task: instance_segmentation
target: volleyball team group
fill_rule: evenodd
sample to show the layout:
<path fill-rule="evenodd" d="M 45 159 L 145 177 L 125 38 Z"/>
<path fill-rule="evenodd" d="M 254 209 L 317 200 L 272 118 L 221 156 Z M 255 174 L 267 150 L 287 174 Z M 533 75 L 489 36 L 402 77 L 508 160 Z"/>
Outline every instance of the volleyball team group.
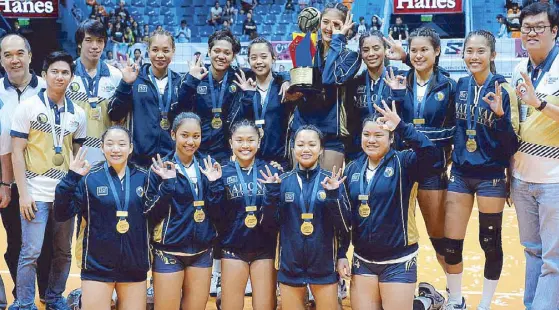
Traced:
<path fill-rule="evenodd" d="M 521 10 L 522 41 L 530 56 L 518 64 L 510 83 L 494 69 L 496 39 L 489 31 L 473 31 L 464 38 L 463 59 L 470 74 L 455 81 L 437 64 L 441 53 L 440 36 L 430 28 L 417 28 L 408 38 L 409 50 L 376 30 L 359 38 L 359 52 L 347 49 L 347 38 L 353 26 L 351 15 L 343 4 L 328 4 L 322 13 L 314 63 L 319 74 L 313 85 L 319 91 L 291 92 L 289 79 L 272 71 L 275 57 L 271 43 L 259 37 L 248 45 L 249 71 L 231 67 L 241 43 L 228 31 L 217 31 L 208 38 L 208 66 L 200 56 L 191 65 L 184 77 L 169 68 L 176 50 L 172 34 L 156 30 L 149 38 L 150 65 L 127 64 L 121 71 L 100 61 L 108 37 L 102 23 L 90 20 L 83 22 L 75 34 L 80 56 L 76 61 L 65 52 L 53 52 L 45 58 L 41 78 L 28 70 L 32 55 L 28 41 L 16 34 L 6 35 L 0 42 L 1 60 L 7 74 L 0 83 L 2 179 L 0 205 L 8 240 L 7 264 L 15 284 L 13 309 L 35 309 L 35 282 L 48 309 L 69 309 L 62 296 L 70 270 L 72 237 L 77 226 L 76 260 L 81 271 L 81 309 L 110 309 L 114 289 L 118 296 L 118 309 L 146 309 L 147 271 L 153 276 L 154 309 L 206 309 L 212 276 L 221 278 L 221 309 L 243 309 L 246 281 L 252 283 L 252 309 L 275 309 L 279 294 L 282 309 L 304 309 L 309 289 L 319 310 L 338 309 L 338 286 L 341 280 L 350 280 L 351 309 L 467 309 L 462 292 L 463 244 L 475 196 L 479 212 L 479 243 L 485 255 L 483 291 L 477 310 L 489 310 L 503 267 L 502 231 L 503 209 L 510 194 L 515 205 L 526 258 L 526 279 L 524 302 L 526 309 L 547 310 L 559 308 L 559 123 L 559 48 L 555 45 L 559 16 L 555 8 L 537 2 Z M 446 276 L 447 299 L 428 283 L 417 284 L 418 231 L 414 220 L 417 200 L 440 267 Z M 402 71 L 390 66 L 388 60 L 405 62 L 411 69 Z M 348 245 L 353 244 L 353 256 L 348 258 Z"/>

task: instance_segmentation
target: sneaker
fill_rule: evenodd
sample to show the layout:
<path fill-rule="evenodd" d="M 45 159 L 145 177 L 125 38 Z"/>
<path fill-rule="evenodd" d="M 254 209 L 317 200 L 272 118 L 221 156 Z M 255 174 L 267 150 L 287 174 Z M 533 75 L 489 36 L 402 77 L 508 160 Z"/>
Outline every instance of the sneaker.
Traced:
<path fill-rule="evenodd" d="M 146 298 L 147 304 L 149 304 L 153 305 L 154 303 L 154 292 L 153 281 L 151 281 L 150 285 L 147 289 L 146 293 L 147 297 Z"/>
<path fill-rule="evenodd" d="M 222 297 L 221 278 L 222 277 L 219 277 L 216 282 L 216 306 L 217 310 L 221 310 Z"/>
<path fill-rule="evenodd" d="M 421 282 L 418 286 L 418 295 L 421 297 L 426 297 L 430 299 L 431 299 L 432 303 L 431 309 L 433 310 L 437 310 L 442 309 L 443 305 L 444 305 L 445 299 L 442 294 L 437 291 L 431 284 L 425 282 Z"/>
<path fill-rule="evenodd" d="M 341 299 L 346 299 L 348 295 L 348 292 L 347 283 L 344 279 L 340 279 L 340 280 L 338 283 L 338 298 Z"/>
<path fill-rule="evenodd" d="M 252 288 L 251 284 L 250 277 L 249 277 L 246 288 L 245 289 L 245 296 L 252 296 Z"/>
<path fill-rule="evenodd" d="M 215 297 L 216 297 L 217 293 L 217 282 L 220 281 L 221 275 L 220 273 L 212 273 L 210 287 L 210 296 Z"/>
<path fill-rule="evenodd" d="M 315 307 L 315 300 L 309 285 L 307 285 L 308 297 L 308 302 L 310 306 L 311 307 Z"/>
<path fill-rule="evenodd" d="M 461 303 L 457 303 L 449 300 L 446 305 L 445 304 L 444 310 L 462 310 L 467 309 L 466 303 L 464 297 L 462 297 L 462 299 Z"/>
<path fill-rule="evenodd" d="M 45 310 L 71 310 L 71 309 L 67 304 L 65 298 L 61 297 L 60 297 L 54 302 L 47 302 L 46 305 Z"/>
<path fill-rule="evenodd" d="M 477 310 L 490 310 L 490 308 L 488 308 L 478 305 Z"/>

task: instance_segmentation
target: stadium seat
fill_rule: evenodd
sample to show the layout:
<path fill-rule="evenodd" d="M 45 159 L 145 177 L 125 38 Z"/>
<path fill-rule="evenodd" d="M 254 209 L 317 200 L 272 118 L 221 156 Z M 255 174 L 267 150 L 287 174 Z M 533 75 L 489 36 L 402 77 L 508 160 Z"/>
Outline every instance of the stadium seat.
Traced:
<path fill-rule="evenodd" d="M 290 15 L 282 14 L 284 15 L 280 15 L 280 18 L 279 23 L 282 24 L 291 24 L 293 21 L 293 19 L 291 15 Z"/>
<path fill-rule="evenodd" d="M 271 40 L 274 41 L 282 41 L 283 39 L 282 35 L 280 35 L 274 34 L 276 35 L 272 35 Z"/>
<path fill-rule="evenodd" d="M 256 24 L 259 25 L 263 24 L 263 20 L 264 20 L 262 15 L 260 15 L 256 14 L 252 17 Z"/>
<path fill-rule="evenodd" d="M 144 7 L 144 1 L 142 0 L 132 0 L 131 5 L 135 8 L 140 7 Z"/>
<path fill-rule="evenodd" d="M 171 0 L 161 0 L 161 6 L 163 7 L 167 7 L 171 8 L 174 7 L 173 1 Z"/>
<path fill-rule="evenodd" d="M 277 23 L 276 15 L 270 14 L 268 14 L 264 19 L 264 24 L 269 25 L 273 25 Z"/>
<path fill-rule="evenodd" d="M 153 15 L 155 16 L 149 16 L 148 21 L 149 24 L 151 25 L 155 25 L 160 24 L 160 19 L 158 15 Z"/>
<path fill-rule="evenodd" d="M 275 31 L 273 33 L 277 35 L 284 35 L 287 31 L 287 26 L 282 24 L 275 26 Z"/>
<path fill-rule="evenodd" d="M 146 16 L 150 16 L 149 17 L 153 16 L 158 15 L 158 13 L 156 9 L 148 6 L 147 8 L 146 6 L 145 12 L 144 12 Z"/>
<path fill-rule="evenodd" d="M 269 12 L 271 14 L 278 15 L 280 14 L 282 9 L 281 5 L 275 4 L 271 6 Z"/>
<path fill-rule="evenodd" d="M 168 26 L 174 26 L 176 25 L 175 16 L 173 15 L 168 15 L 164 16 L 164 24 Z"/>
<path fill-rule="evenodd" d="M 262 15 L 267 13 L 268 12 L 268 8 L 267 6 L 259 5 L 257 7 L 253 9 L 254 15 Z"/>
<path fill-rule="evenodd" d="M 203 7 L 205 5 L 204 0 L 193 0 L 193 3 L 195 7 Z"/>
<path fill-rule="evenodd" d="M 173 9 L 172 9 L 168 7 L 161 7 L 160 12 L 161 15 L 174 15 Z"/>
<path fill-rule="evenodd" d="M 208 37 L 214 32 L 214 28 L 211 26 L 204 26 L 200 28 L 200 33 L 199 33 L 201 37 Z"/>
<path fill-rule="evenodd" d="M 199 15 L 194 15 L 194 19 L 193 24 L 197 26 L 202 26 L 206 24 L 207 22 L 207 20 L 205 16 Z"/>
<path fill-rule="evenodd" d="M 242 25 L 235 25 L 232 27 L 232 31 L 235 36 L 241 36 L 242 32 Z"/>
<path fill-rule="evenodd" d="M 268 36 L 271 34 L 272 30 L 270 25 L 264 25 L 258 28 L 260 28 L 257 32 L 261 35 Z"/>
<path fill-rule="evenodd" d="M 208 16 L 209 12 L 209 9 L 207 8 L 200 7 L 196 7 L 194 11 L 194 14 L 199 16 L 203 15 L 204 16 Z"/>

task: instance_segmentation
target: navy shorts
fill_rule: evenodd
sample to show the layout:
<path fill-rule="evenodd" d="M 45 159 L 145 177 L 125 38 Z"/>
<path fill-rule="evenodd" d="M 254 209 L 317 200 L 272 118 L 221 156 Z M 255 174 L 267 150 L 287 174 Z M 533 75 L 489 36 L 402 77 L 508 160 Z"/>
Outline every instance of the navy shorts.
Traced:
<path fill-rule="evenodd" d="M 442 172 L 442 173 L 435 175 L 430 175 L 426 176 L 419 180 L 418 185 L 418 189 L 425 190 L 447 190 L 448 186 L 448 177 L 446 172 Z"/>
<path fill-rule="evenodd" d="M 154 260 L 152 268 L 153 272 L 164 273 L 170 273 L 182 271 L 188 267 L 211 268 L 213 263 L 212 256 L 212 250 L 207 250 L 201 253 L 191 256 L 182 256 L 170 254 L 156 249 L 154 252 Z"/>
<path fill-rule="evenodd" d="M 380 264 L 367 262 L 354 255 L 353 257 L 352 270 L 352 274 L 364 276 L 377 276 L 379 281 L 383 283 L 417 283 L 417 257 L 412 258 L 406 262 L 390 264 Z"/>
<path fill-rule="evenodd" d="M 147 271 L 127 271 L 129 272 L 115 270 L 111 271 L 107 271 L 89 270 L 81 269 L 81 280 L 90 281 L 109 283 L 130 283 L 141 282 L 146 281 L 147 277 Z"/>
<path fill-rule="evenodd" d="M 248 252 L 234 251 L 222 249 L 222 254 L 221 259 L 228 259 L 241 260 L 249 264 L 255 261 L 259 260 L 270 259 L 274 259 L 275 255 L 274 251 L 266 251 Z"/>
<path fill-rule="evenodd" d="M 472 195 L 476 194 L 480 196 L 486 197 L 507 198 L 506 179 L 501 179 L 485 180 L 473 178 L 468 178 L 459 176 L 455 174 L 451 174 L 449 181 L 448 191 L 460 193 L 470 194 Z"/>

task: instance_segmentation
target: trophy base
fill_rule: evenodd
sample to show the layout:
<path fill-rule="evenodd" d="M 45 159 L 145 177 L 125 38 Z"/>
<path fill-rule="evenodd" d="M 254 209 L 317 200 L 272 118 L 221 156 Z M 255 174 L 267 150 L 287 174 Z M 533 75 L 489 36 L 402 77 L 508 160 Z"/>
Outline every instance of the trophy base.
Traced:
<path fill-rule="evenodd" d="M 301 92 L 304 94 L 314 94 L 322 91 L 320 86 L 321 82 L 319 72 L 320 71 L 313 67 L 295 67 L 290 70 L 291 85 L 286 92 L 290 93 Z"/>

